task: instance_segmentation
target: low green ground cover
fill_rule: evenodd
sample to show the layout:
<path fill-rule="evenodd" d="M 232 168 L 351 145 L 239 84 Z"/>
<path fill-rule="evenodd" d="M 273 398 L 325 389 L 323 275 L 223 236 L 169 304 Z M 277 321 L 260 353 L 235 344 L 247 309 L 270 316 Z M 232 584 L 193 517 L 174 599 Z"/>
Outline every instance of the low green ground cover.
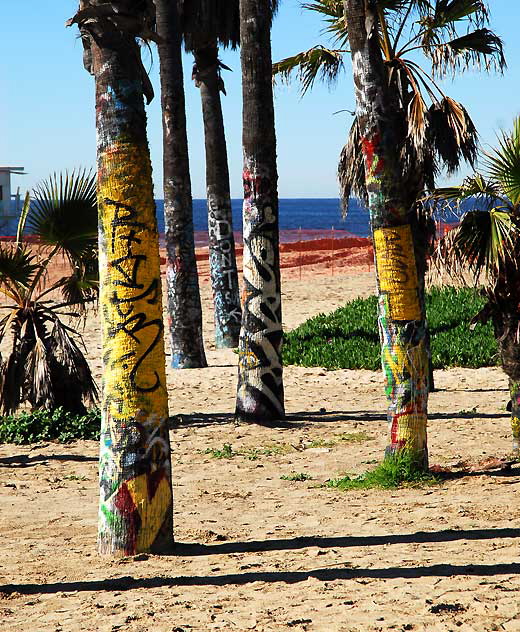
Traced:
<path fill-rule="evenodd" d="M 99 410 L 93 409 L 83 416 L 75 415 L 60 408 L 53 411 L 41 410 L 0 417 L 0 443 L 28 444 L 41 441 L 56 440 L 61 443 L 65 443 L 80 439 L 99 439 L 101 419 Z"/>
<path fill-rule="evenodd" d="M 401 451 L 392 456 L 388 456 L 375 468 L 353 478 L 347 475 L 341 478 L 329 480 L 326 484 L 327 487 L 343 490 L 370 489 L 374 488 L 385 489 L 393 489 L 405 486 L 427 486 L 441 483 L 441 478 L 418 467 L 412 455 L 405 451 Z"/>
<path fill-rule="evenodd" d="M 377 297 L 357 299 L 329 314 L 321 314 L 307 321 L 284 337 L 283 363 L 307 366 L 318 366 L 330 369 L 360 369 L 379 370 L 381 366 L 377 319 Z M 491 324 L 478 324 L 472 332 L 468 324 L 486 302 L 475 289 L 446 287 L 431 289 L 427 294 L 427 312 L 431 335 L 433 364 L 436 369 L 455 366 L 474 368 L 498 365 L 497 348 Z"/>

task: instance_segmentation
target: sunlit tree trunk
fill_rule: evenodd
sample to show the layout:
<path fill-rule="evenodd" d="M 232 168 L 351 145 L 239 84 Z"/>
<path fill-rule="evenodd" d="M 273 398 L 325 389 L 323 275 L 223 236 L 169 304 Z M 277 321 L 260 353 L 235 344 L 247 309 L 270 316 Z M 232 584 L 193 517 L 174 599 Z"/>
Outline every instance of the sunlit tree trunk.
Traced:
<path fill-rule="evenodd" d="M 404 449 L 410 452 L 420 466 L 426 468 L 428 463 L 427 444 L 428 360 L 425 342 L 426 332 L 422 315 L 419 286 L 410 219 L 410 210 L 405 203 L 406 198 L 399 167 L 392 113 L 386 87 L 385 72 L 378 39 L 379 35 L 376 0 L 344 0 L 351 49 L 358 119 L 361 133 L 376 263 L 379 298 L 379 323 L 382 352 L 382 364 L 385 376 L 390 434 L 388 454 Z"/>
<path fill-rule="evenodd" d="M 244 193 L 243 222 L 244 253 L 243 257 L 244 279 L 242 325 L 239 346 L 239 365 L 236 415 L 238 419 L 259 422 L 268 422 L 284 418 L 284 404 L 281 353 L 282 337 L 277 185 L 276 146 L 272 87 L 270 29 L 271 20 L 270 0 L 240 0 L 241 39 L 241 57 L 243 84 L 243 147 L 244 169 L 243 173 Z"/>
<path fill-rule="evenodd" d="M 95 76 L 99 223 L 100 308 L 103 348 L 102 415 L 100 469 L 99 552 L 104 553 L 130 555 L 148 551 L 162 553 L 171 550 L 173 543 L 173 525 L 170 452 L 158 240 L 143 96 L 143 78 L 139 48 L 134 37 L 115 26 L 111 20 L 85 17 L 81 10 L 73 20 L 79 23 L 90 60 L 87 64 Z M 100 2 L 82 2 L 82 8 L 97 9 Z M 127 10 L 127 3 L 111 2 L 113 9 Z M 142 16 L 136 11 L 129 16 L 138 25 Z"/>
<path fill-rule="evenodd" d="M 209 244 L 210 273 L 214 299 L 215 341 L 217 348 L 235 348 L 238 344 L 241 319 L 240 300 L 234 241 L 227 152 L 220 94 L 221 81 L 219 70 L 218 49 L 215 43 L 194 50 L 195 63 L 194 77 L 201 94 L 205 138 Z"/>
<path fill-rule="evenodd" d="M 164 206 L 167 258 L 167 284 L 170 338 L 171 342 L 172 364 L 173 368 L 195 368 L 207 366 L 204 350 L 202 332 L 202 315 L 195 250 L 191 186 L 186 127 L 185 98 L 183 83 L 180 30 L 177 3 L 170 0 L 155 0 L 157 32 L 160 39 L 158 44 L 161 84 L 161 97 L 163 120 L 163 150 Z"/>

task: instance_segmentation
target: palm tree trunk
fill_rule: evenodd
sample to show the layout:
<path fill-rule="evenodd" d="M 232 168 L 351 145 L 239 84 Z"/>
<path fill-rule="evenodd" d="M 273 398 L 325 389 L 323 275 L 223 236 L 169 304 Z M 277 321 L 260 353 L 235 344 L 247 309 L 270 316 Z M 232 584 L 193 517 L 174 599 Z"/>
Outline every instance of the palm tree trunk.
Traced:
<path fill-rule="evenodd" d="M 158 44 L 161 84 L 161 98 L 163 117 L 163 157 L 165 226 L 166 230 L 168 304 L 172 359 L 171 363 L 174 368 L 195 368 L 207 366 L 202 337 L 202 315 L 194 241 L 192 200 L 186 127 L 185 101 L 182 70 L 181 41 L 177 3 L 170 0 L 155 0 L 157 32 L 160 39 Z"/>
<path fill-rule="evenodd" d="M 237 348 L 240 330 L 241 312 L 234 239 L 226 141 L 220 96 L 221 84 L 217 46 L 215 42 L 194 51 L 195 63 L 195 82 L 200 89 L 204 124 L 206 159 L 206 178 L 208 213 L 209 247 L 210 272 L 214 301 L 215 331 L 216 348 Z"/>
<path fill-rule="evenodd" d="M 139 48 L 134 37 L 116 28 L 107 19 L 97 24 L 91 20 L 80 24 L 83 36 L 89 38 L 92 57 L 92 69 L 96 83 L 96 105 L 99 226 L 100 312 L 102 319 L 103 357 L 104 370 L 103 377 L 100 479 L 99 552 L 130 555 L 140 552 L 168 552 L 173 546 L 173 524 L 170 453 L 158 238 L 143 98 L 143 82 Z"/>
<path fill-rule="evenodd" d="M 277 183 L 276 146 L 272 84 L 272 65 L 270 35 L 271 15 L 270 0 L 240 0 L 241 58 L 243 84 L 243 109 L 244 205 L 243 210 L 244 270 L 243 311 L 239 347 L 239 361 L 236 418 L 242 421 L 268 422 L 284 418 L 284 404 L 281 353 L 282 337 Z"/>
<path fill-rule="evenodd" d="M 422 318 L 417 271 L 410 218 L 410 209 L 406 208 L 402 181 L 393 133 L 392 110 L 386 86 L 385 73 L 378 40 L 378 20 L 375 0 L 345 0 L 345 11 L 347 18 L 352 57 L 358 119 L 361 133 L 376 264 L 379 298 L 379 326 L 388 405 L 388 415 L 390 438 L 387 455 L 403 449 L 411 453 L 419 466 L 426 468 L 428 463 L 426 427 L 427 423 L 428 363 L 425 341 L 426 332 Z"/>
<path fill-rule="evenodd" d="M 520 381 L 509 378 L 509 387 L 511 402 L 511 424 L 513 440 L 512 448 L 515 455 L 520 454 Z"/>

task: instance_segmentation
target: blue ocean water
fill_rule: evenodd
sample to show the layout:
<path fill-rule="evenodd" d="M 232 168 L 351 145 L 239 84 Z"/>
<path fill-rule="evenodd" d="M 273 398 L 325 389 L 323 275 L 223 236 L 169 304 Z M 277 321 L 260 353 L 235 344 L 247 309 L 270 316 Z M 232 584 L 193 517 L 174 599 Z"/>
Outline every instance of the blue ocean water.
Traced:
<path fill-rule="evenodd" d="M 342 219 L 341 208 L 339 199 L 325 198 L 321 199 L 279 199 L 280 231 L 295 231 L 301 227 L 302 231 L 330 231 L 331 227 L 338 230 L 347 231 L 362 237 L 369 236 L 369 227 L 368 212 L 357 203 L 352 203 L 347 219 Z M 205 199 L 193 199 L 194 229 L 198 231 L 207 231 L 207 208 Z M 232 199 L 233 227 L 235 231 L 242 232 L 242 199 Z M 163 200 L 156 200 L 159 231 L 164 233 Z"/>

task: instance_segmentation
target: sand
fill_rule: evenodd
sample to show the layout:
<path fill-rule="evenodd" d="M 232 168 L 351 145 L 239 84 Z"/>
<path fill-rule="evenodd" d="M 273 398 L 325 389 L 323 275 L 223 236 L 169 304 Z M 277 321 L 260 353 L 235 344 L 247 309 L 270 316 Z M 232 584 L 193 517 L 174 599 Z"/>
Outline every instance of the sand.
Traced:
<path fill-rule="evenodd" d="M 171 412 L 177 419 L 171 434 L 174 475 L 176 554 L 168 557 L 148 556 L 121 559 L 101 558 L 96 553 L 97 501 L 97 443 L 0 445 L 0 631 L 68 631 L 182 632 L 220 630 L 359 632 L 395 630 L 461 631 L 520 630 L 520 558 L 515 541 L 520 537 L 518 497 L 520 468 L 485 469 L 510 451 L 506 380 L 500 369 L 456 369 L 436 372 L 437 392 L 431 395 L 429 430 L 430 462 L 458 471 L 440 486 L 384 491 L 340 492 L 321 485 L 338 474 L 363 472 L 381 458 L 386 442 L 385 404 L 381 373 L 365 371 L 328 371 L 318 368 L 286 367 L 285 382 L 289 427 L 274 429 L 232 423 L 237 357 L 230 351 L 216 351 L 211 343 L 212 324 L 209 282 L 201 277 L 209 369 L 168 372 Z M 296 267 L 283 270 L 284 325 L 291 329 L 315 313 L 331 311 L 350 298 L 374 293 L 374 278 L 367 266 L 331 270 L 325 261 L 300 270 Z M 91 364 L 99 375 L 99 337 L 96 317 L 89 317 L 85 336 Z M 222 448 L 227 442 L 236 454 L 230 459 L 215 459 L 205 450 Z M 311 479 L 298 483 L 280 478 L 295 472 L 307 474 Z"/>

